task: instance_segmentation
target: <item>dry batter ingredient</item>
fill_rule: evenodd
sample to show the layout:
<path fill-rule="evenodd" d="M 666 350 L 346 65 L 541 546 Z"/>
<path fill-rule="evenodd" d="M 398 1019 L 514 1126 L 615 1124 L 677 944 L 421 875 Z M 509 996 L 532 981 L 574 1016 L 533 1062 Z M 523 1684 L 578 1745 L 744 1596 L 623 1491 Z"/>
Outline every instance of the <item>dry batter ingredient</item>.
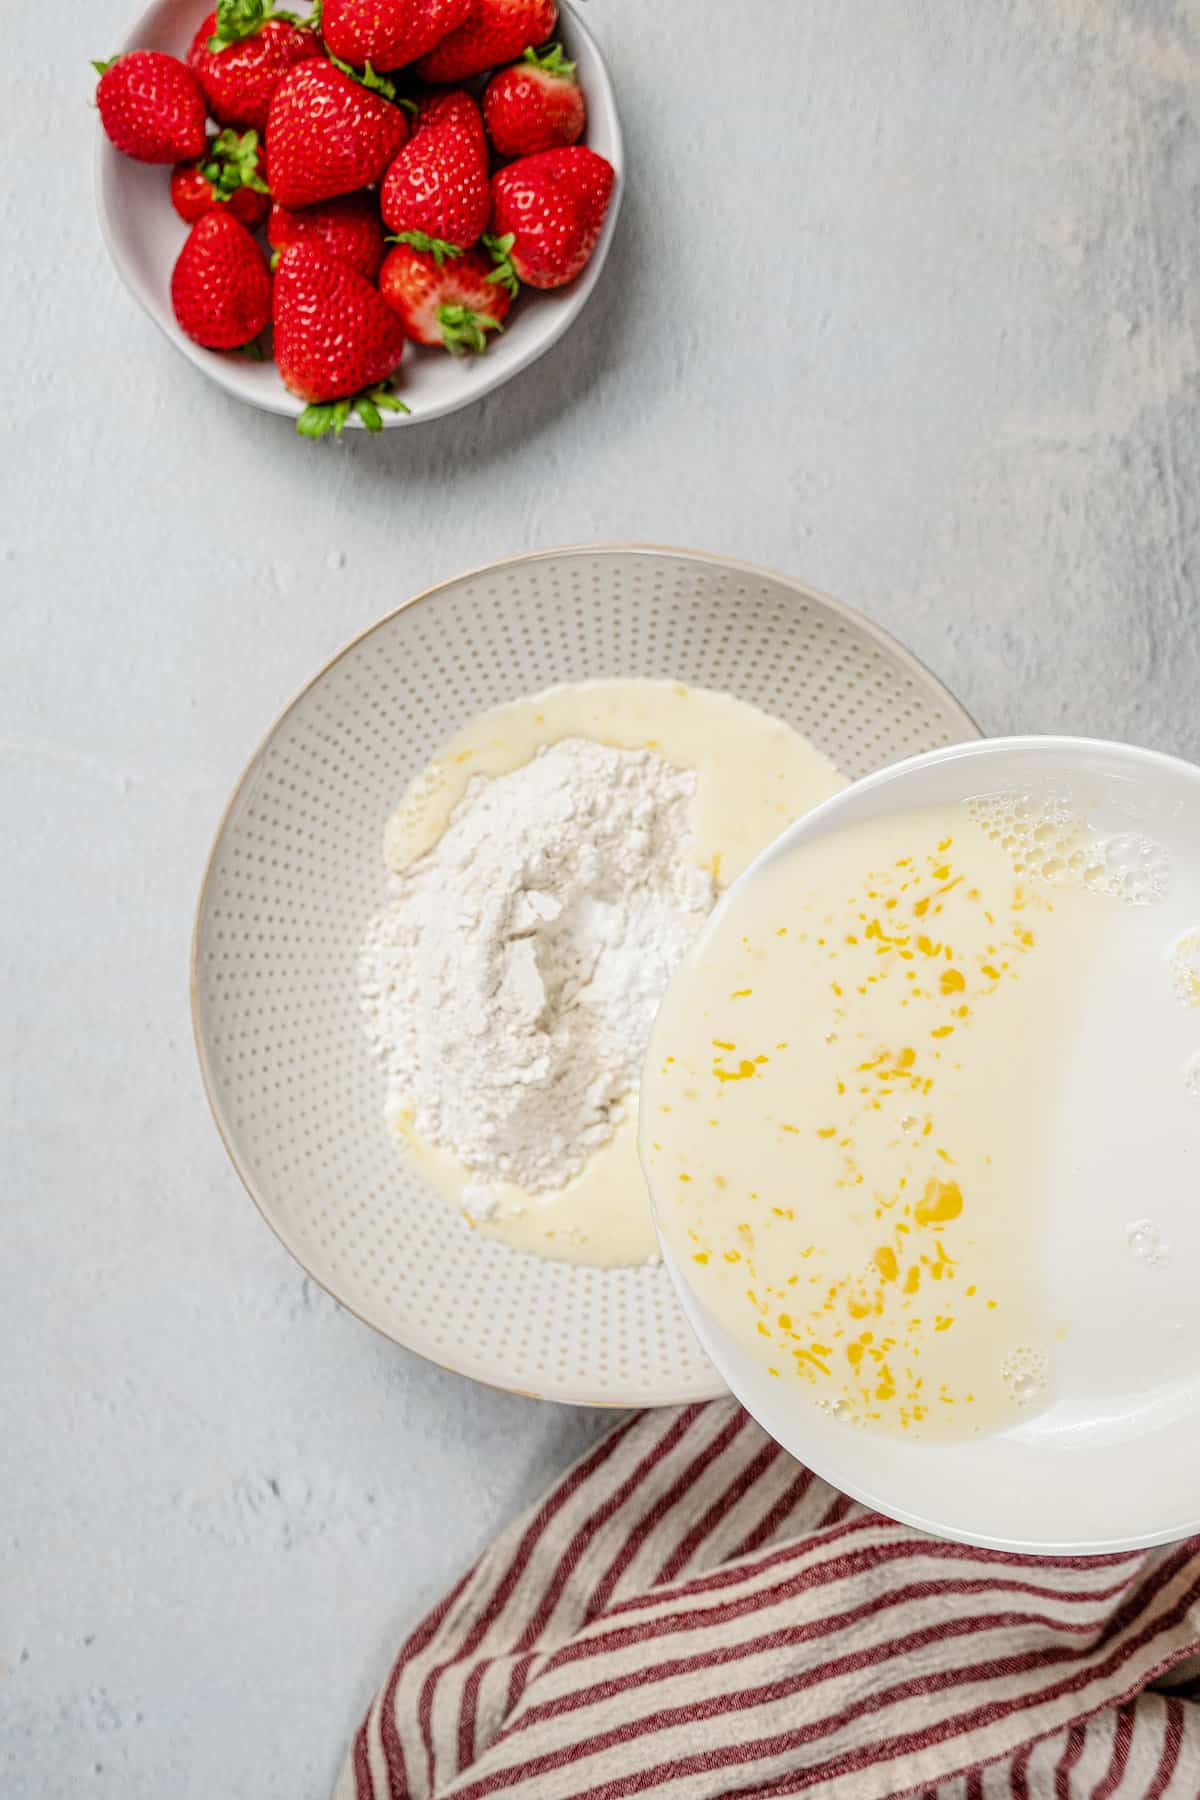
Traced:
<path fill-rule="evenodd" d="M 716 897 L 712 876 L 695 862 L 689 811 L 697 777 L 648 750 L 628 751 L 576 737 L 556 743 L 510 774 L 471 780 L 444 833 L 429 851 L 392 878 L 390 903 L 370 928 L 360 961 L 361 991 L 377 1050 L 386 1066 L 392 1122 L 453 1153 L 472 1173 L 462 1200 L 473 1217 L 487 1219 L 496 1209 L 492 1183 L 515 1184 L 533 1195 L 563 1188 L 612 1135 L 637 1080 L 658 1001 Z"/>

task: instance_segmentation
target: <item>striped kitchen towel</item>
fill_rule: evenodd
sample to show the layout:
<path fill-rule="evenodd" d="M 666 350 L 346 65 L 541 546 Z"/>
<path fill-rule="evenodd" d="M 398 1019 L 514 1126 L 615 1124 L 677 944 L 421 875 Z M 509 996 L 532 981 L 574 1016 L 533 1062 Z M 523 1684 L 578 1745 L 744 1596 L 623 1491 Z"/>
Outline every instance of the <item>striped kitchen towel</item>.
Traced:
<path fill-rule="evenodd" d="M 355 1739 L 334 1800 L 624 1800 L 625 1796 L 705 1800 L 810 1794 L 837 1800 L 875 1800 L 912 1793 L 949 1800 L 1052 1796 L 1057 1800 L 1195 1800 L 1200 1793 L 1200 1684 L 1183 1663 L 1200 1652 L 1200 1539 L 1126 1556 L 1045 1559 L 986 1552 L 924 1536 L 853 1503 L 789 1458 L 732 1400 L 638 1414 L 620 1423 L 490 1549 L 405 1643 Z"/>

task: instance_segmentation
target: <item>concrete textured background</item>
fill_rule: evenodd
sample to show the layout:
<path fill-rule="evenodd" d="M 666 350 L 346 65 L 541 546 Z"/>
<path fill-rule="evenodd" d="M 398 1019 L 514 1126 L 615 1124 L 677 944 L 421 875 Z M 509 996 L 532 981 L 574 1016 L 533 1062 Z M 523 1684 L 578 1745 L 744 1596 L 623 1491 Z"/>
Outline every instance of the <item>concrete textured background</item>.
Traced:
<path fill-rule="evenodd" d="M 471 413 L 375 441 L 314 448 L 210 389 L 155 333 L 116 284 L 94 225 L 87 56 L 104 54 L 128 18 L 118 0 L 93 0 L 84 32 L 67 0 L 46 0 L 6 21 L 3 223 L 7 420 L 0 491 L 4 1137 L 0 1264 L 0 1788 L 8 1800 L 306 1799 L 326 1795 L 350 1730 L 399 1635 L 498 1526 L 603 1427 L 603 1419 L 479 1391 L 380 1342 L 307 1284 L 244 1199 L 207 1118 L 190 1041 L 186 976 L 191 908 L 213 827 L 243 759 L 282 702 L 342 641 L 412 591 L 472 563 L 548 543 L 631 537 L 705 547 L 776 565 L 863 607 L 928 660 L 990 731 L 1039 728 L 1109 734 L 1200 757 L 1200 641 L 1194 613 L 1200 406 L 1195 242 L 1200 206 L 1200 10 L 1188 0 L 1002 0 L 969 7 L 774 0 L 759 9 L 589 0 L 588 16 L 610 56 L 628 130 L 631 183 L 613 259 L 587 316 L 545 363 Z"/>

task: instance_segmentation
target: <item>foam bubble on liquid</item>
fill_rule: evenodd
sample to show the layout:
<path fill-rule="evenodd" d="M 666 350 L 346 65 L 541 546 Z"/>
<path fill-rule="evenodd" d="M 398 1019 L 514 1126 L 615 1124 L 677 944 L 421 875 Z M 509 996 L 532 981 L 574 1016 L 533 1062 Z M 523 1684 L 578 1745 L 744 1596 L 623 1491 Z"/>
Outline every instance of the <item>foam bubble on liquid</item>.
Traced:
<path fill-rule="evenodd" d="M 1155 904 L 1164 898 L 1169 887 L 1170 861 L 1164 846 L 1137 831 L 1101 836 L 1078 813 L 1068 792 L 1049 792 L 1036 797 L 1018 790 L 975 797 L 967 801 L 968 814 L 1009 857 L 1016 873 L 1027 875 L 1052 886 L 1081 886 L 1137 906 Z"/>
<path fill-rule="evenodd" d="M 1182 1005 L 1200 1008 L 1200 926 L 1185 930 L 1175 941 L 1169 950 L 1169 968 L 1173 992 Z"/>
<path fill-rule="evenodd" d="M 1045 1393 L 1049 1385 L 1049 1374 L 1045 1356 L 1027 1346 L 1020 1346 L 1008 1355 L 1001 1367 L 1001 1376 L 1012 1399 L 1020 1406 L 1029 1406 Z"/>
<path fill-rule="evenodd" d="M 1200 1101 L 1200 1050 L 1189 1059 L 1184 1069 L 1183 1077 L 1185 1092 L 1193 1099 Z"/>
<path fill-rule="evenodd" d="M 1119 897 L 1134 905 L 1152 905 L 1164 899 L 1169 888 L 1170 870 L 1169 857 L 1164 847 L 1153 839 L 1138 833 L 1123 833 L 1108 838 L 1104 843 L 1104 862 Z"/>
<path fill-rule="evenodd" d="M 1170 1255 L 1170 1247 L 1163 1238 L 1158 1228 L 1151 1220 L 1143 1218 L 1131 1222 L 1126 1229 L 1127 1244 L 1131 1254 L 1138 1260 L 1151 1267 L 1161 1266 L 1168 1262 Z"/>

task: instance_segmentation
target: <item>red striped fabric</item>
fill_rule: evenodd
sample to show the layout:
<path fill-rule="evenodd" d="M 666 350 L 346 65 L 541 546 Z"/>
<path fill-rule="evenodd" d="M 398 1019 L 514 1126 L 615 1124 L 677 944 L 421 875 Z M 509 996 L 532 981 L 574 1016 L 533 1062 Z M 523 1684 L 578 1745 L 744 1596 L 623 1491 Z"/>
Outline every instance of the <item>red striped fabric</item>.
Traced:
<path fill-rule="evenodd" d="M 1200 1540 L 1134 1555 L 1057 1560 L 1004 1555 L 931 1539 L 858 1506 L 794 1463 L 730 1400 L 627 1418 L 567 1473 L 538 1507 L 516 1522 L 407 1640 L 353 1742 L 334 1800 L 757 1800 L 796 1795 L 853 1800 L 1180 1800 L 1200 1797 L 1200 1689 L 1187 1660 L 1200 1654 Z"/>

